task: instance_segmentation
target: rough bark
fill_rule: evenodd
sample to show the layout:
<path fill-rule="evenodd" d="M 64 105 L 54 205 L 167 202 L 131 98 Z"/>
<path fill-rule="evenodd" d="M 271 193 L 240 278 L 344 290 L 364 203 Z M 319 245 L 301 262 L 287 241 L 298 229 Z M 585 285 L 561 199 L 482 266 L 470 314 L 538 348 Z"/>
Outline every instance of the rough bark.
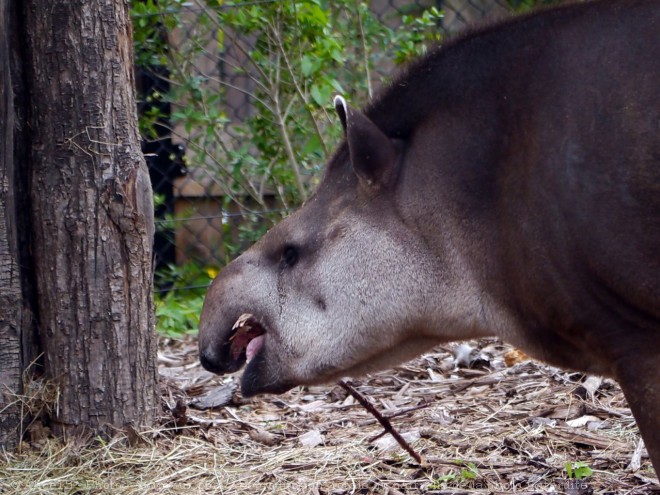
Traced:
<path fill-rule="evenodd" d="M 132 69 L 132 41 L 127 0 L 25 0 L 26 77 L 29 81 L 31 144 L 30 158 L 32 246 L 36 278 L 41 343 L 46 376 L 58 384 L 60 393 L 57 416 L 52 422 L 55 431 L 65 433 L 81 425 L 101 434 L 129 426 L 137 428 L 151 423 L 157 403 L 151 255 L 153 232 L 153 207 L 149 177 L 140 151 Z"/>
<path fill-rule="evenodd" d="M 18 33 L 22 30 L 19 2 L 12 0 L 0 4 L 0 449 L 10 450 L 17 445 L 21 438 L 21 434 L 29 419 L 23 406 L 24 379 L 39 373 L 38 344 L 29 238 L 29 230 L 25 228 L 29 223 L 28 181 L 26 164 L 27 148 L 26 94 L 22 66 L 22 41 Z"/>
<path fill-rule="evenodd" d="M 10 63 L 11 57 L 9 39 L 10 13 L 8 1 L 0 4 L 0 344 L 0 448 L 12 449 L 19 440 L 20 408 L 16 401 L 17 396 L 22 392 L 22 382 L 21 377 L 23 368 L 21 340 L 22 316 L 22 297 L 15 218 L 15 203 L 10 185 L 14 183 L 14 119 L 13 96 Z"/>

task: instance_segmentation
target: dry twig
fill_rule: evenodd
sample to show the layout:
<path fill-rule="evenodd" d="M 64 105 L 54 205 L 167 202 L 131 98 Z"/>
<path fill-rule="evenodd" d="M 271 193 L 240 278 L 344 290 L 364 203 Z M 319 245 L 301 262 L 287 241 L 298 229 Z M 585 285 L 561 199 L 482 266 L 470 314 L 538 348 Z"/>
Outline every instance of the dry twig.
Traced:
<path fill-rule="evenodd" d="M 343 380 L 339 380 L 338 385 L 348 392 L 352 396 L 366 409 L 374 416 L 387 432 L 391 434 L 394 439 L 413 457 L 418 464 L 423 465 L 423 461 L 422 458 L 397 431 L 392 425 L 389 420 L 382 415 L 368 400 L 368 399 L 353 387 L 350 383 Z"/>

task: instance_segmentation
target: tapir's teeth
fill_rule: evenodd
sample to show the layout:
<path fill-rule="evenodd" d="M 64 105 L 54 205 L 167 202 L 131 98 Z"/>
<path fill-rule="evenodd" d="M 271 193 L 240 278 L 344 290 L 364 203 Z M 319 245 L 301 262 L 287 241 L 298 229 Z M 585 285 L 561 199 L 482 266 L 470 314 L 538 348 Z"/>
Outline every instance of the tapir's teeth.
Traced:
<path fill-rule="evenodd" d="M 244 326 L 248 323 L 252 321 L 256 321 L 256 317 L 255 319 L 254 315 L 248 313 L 244 313 L 237 319 L 232 328 L 232 330 L 235 330 L 240 327 Z"/>
<path fill-rule="evenodd" d="M 231 330 L 231 334 L 228 341 L 233 341 L 234 339 L 239 333 L 244 332 L 251 330 L 253 324 L 259 324 L 253 314 L 245 313 L 239 317 L 233 325 Z"/>

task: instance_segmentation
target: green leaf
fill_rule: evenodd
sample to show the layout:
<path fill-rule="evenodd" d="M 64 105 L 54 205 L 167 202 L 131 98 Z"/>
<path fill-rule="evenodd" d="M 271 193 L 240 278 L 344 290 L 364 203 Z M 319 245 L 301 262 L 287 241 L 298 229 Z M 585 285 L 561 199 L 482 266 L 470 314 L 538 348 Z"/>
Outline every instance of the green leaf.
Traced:
<path fill-rule="evenodd" d="M 330 99 L 332 88 L 324 83 L 319 85 L 314 85 L 311 87 L 310 94 L 315 102 L 320 106 L 326 106 Z"/>
<path fill-rule="evenodd" d="M 464 479 L 474 479 L 477 477 L 477 473 L 470 469 L 465 469 L 465 468 L 461 470 L 461 477 Z"/>
<path fill-rule="evenodd" d="M 311 75 L 315 70 L 315 65 L 316 65 L 308 55 L 304 55 L 301 60 L 301 68 L 303 75 L 307 77 Z"/>
<path fill-rule="evenodd" d="M 343 88 L 339 81 L 336 79 L 329 79 L 328 82 L 338 93 L 343 94 L 345 93 Z"/>
<path fill-rule="evenodd" d="M 323 150 L 322 146 L 322 142 L 318 135 L 319 134 L 313 134 L 308 140 L 303 149 L 302 153 L 306 155 L 312 154 L 312 153 L 321 155 Z"/>
<path fill-rule="evenodd" d="M 564 466 L 565 468 L 565 470 L 569 479 L 573 478 L 573 472 L 572 463 L 570 462 L 565 462 Z"/>
<path fill-rule="evenodd" d="M 578 461 L 580 462 L 573 463 L 572 468 L 572 473 L 575 479 L 581 479 L 589 477 L 593 474 L 593 470 L 590 468 L 586 462 Z"/>

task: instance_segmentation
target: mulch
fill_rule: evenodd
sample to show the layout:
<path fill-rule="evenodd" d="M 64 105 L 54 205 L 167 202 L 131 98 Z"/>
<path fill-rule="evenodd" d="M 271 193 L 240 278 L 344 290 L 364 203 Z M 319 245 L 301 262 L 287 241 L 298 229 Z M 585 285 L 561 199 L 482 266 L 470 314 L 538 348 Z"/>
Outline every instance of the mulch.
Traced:
<path fill-rule="evenodd" d="M 171 441 L 194 438 L 201 451 L 195 460 L 208 467 L 207 485 L 214 493 L 377 494 L 510 494 L 563 493 L 572 495 L 660 493 L 660 487 L 632 416 L 617 382 L 562 370 L 532 360 L 498 340 L 490 339 L 442 347 L 394 369 L 351 381 L 353 387 L 369 399 L 423 459 L 420 465 L 386 433 L 374 417 L 339 385 L 300 387 L 282 395 L 243 399 L 237 386 L 240 375 L 219 378 L 203 370 L 199 364 L 193 338 L 180 341 L 163 340 L 159 353 L 164 412 L 159 437 Z"/>

